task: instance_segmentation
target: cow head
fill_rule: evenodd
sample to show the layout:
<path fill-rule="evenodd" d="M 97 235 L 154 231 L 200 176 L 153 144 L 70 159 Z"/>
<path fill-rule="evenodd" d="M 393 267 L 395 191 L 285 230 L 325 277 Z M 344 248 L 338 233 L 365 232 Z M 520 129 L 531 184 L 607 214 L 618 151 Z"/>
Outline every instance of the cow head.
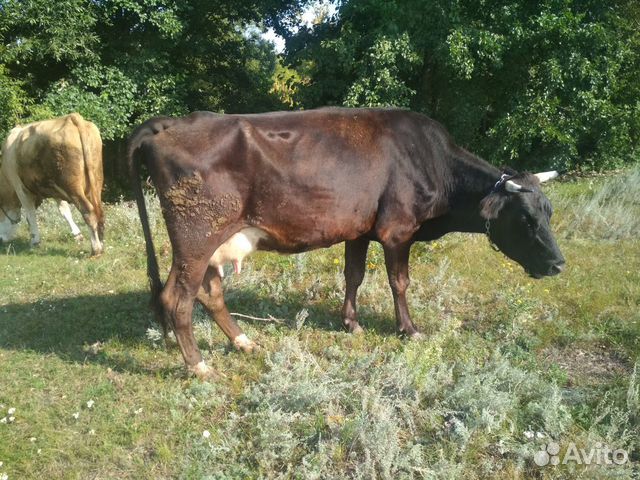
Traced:
<path fill-rule="evenodd" d="M 506 255 L 523 266 L 526 272 L 534 278 L 559 274 L 565 262 L 550 228 L 552 209 L 550 202 L 540 189 L 540 183 L 557 176 L 557 172 L 546 172 L 538 174 L 523 173 L 503 176 L 495 186 L 492 192 L 481 201 L 481 216 L 486 220 L 487 234 L 492 242 Z"/>
<path fill-rule="evenodd" d="M 0 168 L 0 241 L 11 241 L 15 236 L 17 231 L 17 227 L 21 217 L 21 205 L 15 191 Z"/>

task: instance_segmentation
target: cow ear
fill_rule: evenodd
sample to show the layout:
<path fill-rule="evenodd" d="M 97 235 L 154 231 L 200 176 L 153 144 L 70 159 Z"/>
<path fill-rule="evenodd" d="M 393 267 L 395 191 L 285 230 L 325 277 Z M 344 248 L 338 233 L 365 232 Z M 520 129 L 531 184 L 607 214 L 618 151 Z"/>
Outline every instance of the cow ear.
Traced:
<path fill-rule="evenodd" d="M 483 218 L 489 220 L 496 219 L 501 209 L 503 208 L 506 201 L 506 195 L 502 195 L 498 193 L 491 193 L 482 199 L 480 206 L 480 213 Z"/>

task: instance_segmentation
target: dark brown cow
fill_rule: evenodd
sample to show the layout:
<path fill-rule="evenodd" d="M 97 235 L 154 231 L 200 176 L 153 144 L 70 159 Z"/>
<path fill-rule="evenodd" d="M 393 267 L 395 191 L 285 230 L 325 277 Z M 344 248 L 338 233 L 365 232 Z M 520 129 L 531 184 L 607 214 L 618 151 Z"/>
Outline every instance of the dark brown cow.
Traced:
<path fill-rule="evenodd" d="M 200 111 L 183 118 L 155 118 L 141 125 L 129 138 L 129 162 L 146 242 L 153 304 L 160 324 L 174 330 L 188 369 L 203 377 L 209 374 L 193 336 L 191 315 L 195 298 L 201 302 L 236 347 L 249 352 L 255 347 L 231 318 L 223 300 L 220 266 L 231 261 L 239 272 L 242 258 L 255 249 L 293 254 L 345 241 L 346 296 L 343 311 L 344 326 L 352 333 L 361 330 L 356 318 L 356 292 L 363 279 L 368 244 L 372 240 L 382 243 L 399 332 L 409 336 L 418 335 L 406 303 L 409 249 L 415 241 L 435 239 L 451 231 L 487 233 L 493 243 L 535 277 L 557 274 L 565 263 L 548 226 L 552 208 L 538 185 L 554 174 L 504 174 L 456 145 L 441 125 L 422 115 L 400 110 L 335 108 L 300 112 L 284 112 L 250 115 L 219 115 Z M 173 249 L 173 263 L 165 286 L 161 283 L 139 179 L 141 162 L 145 163 L 156 187 Z"/>

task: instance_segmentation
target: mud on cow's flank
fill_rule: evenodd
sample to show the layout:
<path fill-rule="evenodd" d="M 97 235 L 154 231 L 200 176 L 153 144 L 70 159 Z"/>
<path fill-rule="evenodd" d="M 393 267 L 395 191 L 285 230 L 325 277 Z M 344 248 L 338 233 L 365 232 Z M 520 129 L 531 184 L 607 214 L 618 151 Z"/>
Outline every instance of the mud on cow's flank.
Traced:
<path fill-rule="evenodd" d="M 239 198 L 229 193 L 216 197 L 214 192 L 210 192 L 206 187 L 199 172 L 195 171 L 192 175 L 181 176 L 163 195 L 163 209 L 177 214 L 180 219 L 187 224 L 198 218 L 203 219 L 215 229 L 219 229 L 227 224 L 232 216 L 238 213 L 241 205 Z"/>

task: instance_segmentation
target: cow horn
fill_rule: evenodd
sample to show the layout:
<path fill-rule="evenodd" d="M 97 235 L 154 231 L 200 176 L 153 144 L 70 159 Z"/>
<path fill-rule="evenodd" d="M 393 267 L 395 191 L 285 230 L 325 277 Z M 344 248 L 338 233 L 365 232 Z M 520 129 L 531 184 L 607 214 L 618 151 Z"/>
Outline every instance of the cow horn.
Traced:
<path fill-rule="evenodd" d="M 515 193 L 520 192 L 524 190 L 522 186 L 511 180 L 507 180 L 505 183 L 505 190 L 509 192 Z"/>
<path fill-rule="evenodd" d="M 556 171 L 549 171 L 547 172 L 543 172 L 534 174 L 539 180 L 542 183 L 555 178 L 560 174 Z"/>

